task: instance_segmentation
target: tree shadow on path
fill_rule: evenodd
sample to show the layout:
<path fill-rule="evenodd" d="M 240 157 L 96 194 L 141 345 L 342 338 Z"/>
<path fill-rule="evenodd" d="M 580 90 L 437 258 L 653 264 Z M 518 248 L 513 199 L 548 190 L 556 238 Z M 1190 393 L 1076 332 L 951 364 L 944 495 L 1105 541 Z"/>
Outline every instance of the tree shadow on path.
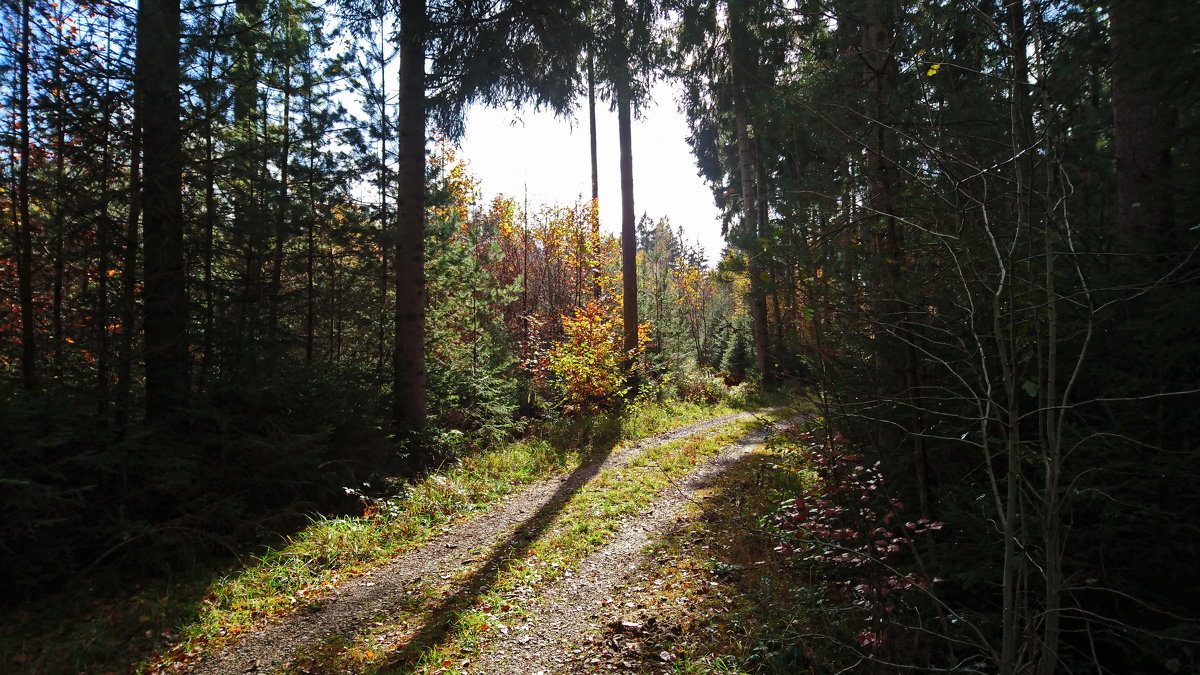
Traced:
<path fill-rule="evenodd" d="M 491 554 L 458 591 L 443 599 L 430 613 L 429 618 L 404 647 L 389 657 L 388 664 L 381 672 L 409 672 L 416 668 L 422 655 L 445 642 L 456 630 L 456 620 L 460 612 L 470 607 L 475 600 L 487 593 L 497 581 L 501 572 L 510 564 L 522 558 L 531 543 L 540 538 L 571 499 L 599 473 L 611 456 L 611 447 L 603 455 L 580 467 L 564 478 L 552 496 L 531 516 L 515 529 L 511 535 L 496 544 Z"/>

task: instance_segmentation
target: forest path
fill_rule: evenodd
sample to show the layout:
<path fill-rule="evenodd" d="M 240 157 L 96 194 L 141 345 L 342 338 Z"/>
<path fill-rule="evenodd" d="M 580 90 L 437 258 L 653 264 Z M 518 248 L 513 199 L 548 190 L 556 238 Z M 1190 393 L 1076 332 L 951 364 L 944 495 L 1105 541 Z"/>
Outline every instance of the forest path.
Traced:
<path fill-rule="evenodd" d="M 403 639 L 418 644 L 441 641 L 455 609 L 448 600 L 440 604 L 428 598 L 476 598 L 494 582 L 501 568 L 520 557 L 524 546 L 541 535 L 570 499 L 602 473 L 626 466 L 653 448 L 684 439 L 703 436 L 724 425 L 758 416 L 766 410 L 718 416 L 664 432 L 515 494 L 493 511 L 453 525 L 429 543 L 401 555 L 385 566 L 352 579 L 309 608 L 244 633 L 238 641 L 192 665 L 191 672 L 220 674 L 254 672 L 338 672 L 342 669 L 309 665 L 326 660 L 321 655 L 347 649 L 348 637 L 361 634 L 391 617 L 433 607 Z M 562 664 L 563 639 L 587 631 L 587 612 L 638 560 L 642 547 L 670 521 L 690 492 L 761 440 L 761 430 L 726 448 L 656 498 L 654 505 L 623 522 L 615 537 L 546 590 L 543 602 L 531 612 L 538 616 L 538 633 L 494 642 L 494 659 L 474 659 L 470 672 L 537 672 L 540 663 Z"/>
<path fill-rule="evenodd" d="M 522 626 L 516 630 L 499 633 L 476 646 L 476 654 L 463 670 L 473 673 L 502 675 L 574 672 L 592 670 L 593 655 L 587 647 L 593 637 L 604 632 L 601 622 L 603 606 L 616 603 L 620 588 L 632 582 L 634 573 L 649 562 L 645 549 L 677 522 L 683 509 L 696 492 L 709 486 L 733 465 L 765 441 L 769 429 L 761 428 L 726 446 L 716 455 L 660 493 L 650 507 L 624 522 L 613 539 L 543 591 Z M 667 668 L 670 657 L 666 656 L 662 665 Z"/>

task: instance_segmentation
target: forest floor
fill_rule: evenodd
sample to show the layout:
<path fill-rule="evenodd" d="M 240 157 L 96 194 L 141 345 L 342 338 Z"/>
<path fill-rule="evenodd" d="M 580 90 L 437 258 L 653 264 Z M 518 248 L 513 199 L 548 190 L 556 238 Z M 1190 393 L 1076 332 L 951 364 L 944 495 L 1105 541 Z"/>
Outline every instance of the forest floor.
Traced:
<path fill-rule="evenodd" d="M 451 524 L 437 536 L 375 568 L 334 583 L 291 612 L 263 618 L 226 639 L 187 649 L 148 667 L 155 672 L 237 673 L 252 672 L 297 673 L 387 672 L 457 673 L 680 672 L 738 671 L 780 657 L 786 650 L 764 647 L 769 625 L 784 616 L 771 606 L 794 601 L 781 588 L 797 589 L 799 584 L 782 582 L 769 539 L 754 519 L 795 485 L 768 485 L 773 461 L 762 442 L 787 413 L 773 410 L 718 416 L 661 433 L 586 462 L 516 493 L 491 510 Z M 777 472 L 786 483 L 794 473 Z"/>

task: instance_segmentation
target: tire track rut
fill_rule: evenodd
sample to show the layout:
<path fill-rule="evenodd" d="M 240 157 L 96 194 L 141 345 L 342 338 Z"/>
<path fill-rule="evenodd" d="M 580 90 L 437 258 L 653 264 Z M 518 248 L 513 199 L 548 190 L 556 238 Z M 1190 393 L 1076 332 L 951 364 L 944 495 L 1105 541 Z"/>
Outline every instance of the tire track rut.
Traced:
<path fill-rule="evenodd" d="M 191 665 L 190 672 L 219 675 L 249 672 L 269 672 L 288 664 L 302 647 L 318 644 L 332 637 L 352 634 L 366 625 L 373 617 L 399 610 L 405 600 L 405 591 L 426 579 L 459 574 L 478 565 L 497 544 L 511 538 L 506 536 L 520 530 L 531 517 L 564 502 L 602 471 L 626 465 L 650 448 L 705 432 L 713 428 L 764 412 L 758 411 L 729 414 L 707 419 L 649 437 L 619 452 L 594 460 L 571 471 L 542 481 L 513 495 L 490 512 L 450 526 L 441 534 L 420 546 L 400 555 L 391 562 L 344 583 L 322 598 L 313 610 L 303 610 L 244 632 L 237 641 Z"/>
<path fill-rule="evenodd" d="M 616 536 L 603 548 L 578 563 L 569 574 L 557 580 L 542 593 L 535 610 L 530 612 L 523 627 L 499 639 L 493 638 L 481 647 L 468 672 L 502 675 L 564 672 L 587 656 L 578 654 L 576 646 L 601 628 L 596 622 L 603 600 L 608 599 L 646 560 L 644 549 L 672 526 L 693 493 L 707 486 L 731 466 L 764 442 L 768 429 L 758 429 L 731 444 L 660 494 L 651 507 L 624 523 Z"/>

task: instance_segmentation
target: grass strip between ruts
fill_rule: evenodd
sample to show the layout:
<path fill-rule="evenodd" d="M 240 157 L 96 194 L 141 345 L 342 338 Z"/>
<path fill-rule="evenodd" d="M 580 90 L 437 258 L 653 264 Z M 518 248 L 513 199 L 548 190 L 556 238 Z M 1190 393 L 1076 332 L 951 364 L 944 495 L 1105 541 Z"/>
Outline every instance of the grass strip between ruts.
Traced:
<path fill-rule="evenodd" d="M 335 636 L 320 645 L 311 645 L 301 650 L 292 666 L 295 672 L 309 670 L 369 672 L 392 669 L 454 673 L 468 667 L 479 643 L 490 636 L 506 632 L 523 620 L 542 589 L 568 572 L 571 566 L 604 546 L 616 534 L 625 519 L 647 508 L 663 490 L 749 432 L 759 421 L 752 418 L 732 422 L 700 434 L 651 448 L 628 464 L 603 471 L 581 489 L 543 526 L 541 535 L 521 545 L 518 551 L 484 553 L 476 558 L 499 557 L 498 568 L 485 577 L 490 582 L 481 586 L 471 583 L 481 575 L 478 564 L 450 579 L 427 580 L 418 588 L 411 589 L 403 612 L 375 619 L 367 629 L 354 636 Z"/>
<path fill-rule="evenodd" d="M 622 601 L 602 609 L 598 624 L 638 627 L 618 637 L 609 629 L 591 636 L 577 647 L 593 655 L 592 669 L 602 670 L 610 667 L 641 672 L 669 672 L 681 675 L 762 672 L 806 673 L 814 662 L 812 648 L 803 638 L 824 586 L 811 568 L 799 566 L 775 548 L 779 540 L 764 520 L 782 501 L 802 493 L 815 479 L 794 456 L 785 456 L 770 448 L 760 448 L 698 493 L 677 524 L 650 550 L 649 562 L 633 573 L 627 585 L 615 591 Z"/>
<path fill-rule="evenodd" d="M 380 502 L 376 511 L 364 516 L 315 520 L 308 528 L 290 537 L 284 545 L 267 551 L 252 564 L 211 584 L 191 621 L 181 628 L 169 649 L 143 663 L 139 670 L 153 670 L 173 662 L 194 660 L 202 653 L 231 641 L 257 621 L 267 617 L 284 615 L 318 602 L 327 591 L 343 581 L 386 563 L 398 554 L 429 541 L 453 521 L 488 509 L 502 498 L 534 482 L 577 467 L 594 458 L 660 432 L 735 411 L 731 408 L 677 404 L 642 406 L 632 415 L 607 421 L 620 427 L 614 431 L 595 430 L 546 436 L 516 442 L 469 457 L 410 486 L 399 498 Z M 607 434 L 626 441 L 615 449 L 594 440 Z"/>

